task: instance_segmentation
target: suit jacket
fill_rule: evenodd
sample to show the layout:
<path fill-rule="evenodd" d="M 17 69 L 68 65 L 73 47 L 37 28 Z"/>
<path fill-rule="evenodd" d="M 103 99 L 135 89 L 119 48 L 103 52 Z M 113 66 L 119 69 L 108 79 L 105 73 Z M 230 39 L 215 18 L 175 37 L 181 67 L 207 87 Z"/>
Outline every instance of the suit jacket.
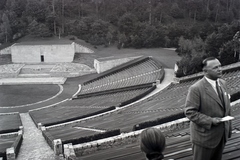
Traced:
<path fill-rule="evenodd" d="M 195 144 L 207 148 L 214 148 L 218 145 L 224 135 L 225 140 L 231 137 L 231 122 L 229 121 L 221 123 L 217 125 L 212 125 L 212 118 L 217 117 L 221 118 L 228 115 L 231 115 L 230 106 L 230 95 L 228 94 L 226 84 L 224 80 L 220 79 L 220 84 L 223 91 L 224 96 L 225 108 L 220 99 L 209 82 L 203 76 L 203 78 L 191 86 L 188 93 L 186 100 L 185 109 L 184 111 L 186 116 L 190 121 L 190 127 L 191 141 Z"/>

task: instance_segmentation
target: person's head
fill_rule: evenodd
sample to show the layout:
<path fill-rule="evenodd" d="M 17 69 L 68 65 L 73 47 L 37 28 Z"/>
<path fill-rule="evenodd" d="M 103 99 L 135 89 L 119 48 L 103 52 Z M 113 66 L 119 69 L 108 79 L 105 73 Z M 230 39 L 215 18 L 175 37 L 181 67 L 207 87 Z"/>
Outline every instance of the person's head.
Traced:
<path fill-rule="evenodd" d="M 209 57 L 209 58 L 204 59 L 202 63 L 202 67 L 204 68 L 202 68 L 204 72 L 206 77 L 213 80 L 216 80 L 222 76 L 222 73 L 221 64 L 218 59 L 217 59 L 213 57 Z"/>
<path fill-rule="evenodd" d="M 163 155 L 162 153 L 165 148 L 165 138 L 160 129 L 154 128 L 149 128 L 144 130 L 143 130 L 140 136 L 141 136 L 141 140 L 140 145 L 141 151 L 143 151 L 146 155 L 146 157 L 150 160 L 159 160 L 163 159 Z"/>

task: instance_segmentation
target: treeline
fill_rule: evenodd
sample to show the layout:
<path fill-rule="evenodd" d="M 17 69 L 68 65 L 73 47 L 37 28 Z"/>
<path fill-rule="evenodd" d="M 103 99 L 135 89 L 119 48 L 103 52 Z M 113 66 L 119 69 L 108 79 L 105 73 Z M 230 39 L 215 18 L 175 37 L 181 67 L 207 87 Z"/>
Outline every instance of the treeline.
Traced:
<path fill-rule="evenodd" d="M 193 74 L 202 71 L 202 60 L 209 56 L 215 57 L 219 59 L 222 65 L 226 65 L 234 63 L 240 61 L 240 21 L 234 21 L 230 24 L 223 24 L 218 27 L 213 27 L 210 23 L 208 26 L 206 32 L 209 32 L 206 37 L 200 36 L 202 35 L 196 36 L 192 39 L 188 39 L 181 36 L 179 39 L 177 51 L 182 58 L 179 62 L 177 62 L 178 67 L 178 71 L 176 73 L 177 76 L 180 77 Z"/>
<path fill-rule="evenodd" d="M 193 45 L 196 41 L 200 41 L 205 44 L 202 50 L 194 49 L 194 56 L 196 51 L 198 54 L 213 51 L 210 46 L 210 36 L 214 39 L 215 35 L 219 40 L 220 28 L 225 26 L 235 29 L 227 37 L 220 40 L 218 44 L 213 44 L 216 50 L 215 54 L 219 53 L 219 49 L 230 45 L 225 44 L 233 37 L 237 30 L 232 26 L 239 22 L 240 16 L 240 0 L 0 0 L 0 43 L 12 42 L 21 37 L 29 34 L 38 37 L 64 36 L 69 35 L 74 35 L 94 45 L 103 45 L 107 46 L 116 43 L 118 48 L 125 47 L 143 48 L 156 47 L 179 47 L 178 52 L 189 59 L 185 60 L 194 59 L 193 54 L 185 53 L 190 51 L 185 51 L 184 46 L 186 47 L 187 43 Z M 179 76 L 189 74 L 196 71 L 189 71 L 180 65 L 184 62 L 179 62 L 180 66 Z"/>

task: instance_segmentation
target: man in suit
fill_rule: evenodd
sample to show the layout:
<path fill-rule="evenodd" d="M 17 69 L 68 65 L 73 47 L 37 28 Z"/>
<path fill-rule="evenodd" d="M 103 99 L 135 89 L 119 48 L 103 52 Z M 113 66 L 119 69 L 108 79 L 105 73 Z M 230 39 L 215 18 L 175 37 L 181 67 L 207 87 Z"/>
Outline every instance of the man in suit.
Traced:
<path fill-rule="evenodd" d="M 193 153 L 193 160 L 222 160 L 222 153 L 226 142 L 231 136 L 231 121 L 222 122 L 221 119 L 226 116 L 231 115 L 230 106 L 230 96 L 227 92 L 226 82 L 222 79 L 219 78 L 222 76 L 221 64 L 218 59 L 213 57 L 209 57 L 202 62 L 203 66 L 204 77 L 190 87 L 186 100 L 185 107 L 184 111 L 186 116 L 190 121 L 190 131 Z"/>

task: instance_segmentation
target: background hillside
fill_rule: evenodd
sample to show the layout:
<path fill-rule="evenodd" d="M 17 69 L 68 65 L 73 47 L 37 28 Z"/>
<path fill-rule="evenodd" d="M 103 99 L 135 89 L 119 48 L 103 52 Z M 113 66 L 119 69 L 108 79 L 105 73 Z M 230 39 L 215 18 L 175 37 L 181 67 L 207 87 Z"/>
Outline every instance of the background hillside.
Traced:
<path fill-rule="evenodd" d="M 238 61 L 239 57 L 239 34 L 240 4 L 240 0 L 0 0 L 0 43 L 5 43 L 12 42 L 26 35 L 32 35 L 36 37 L 45 37 L 74 35 L 83 40 L 93 45 L 105 45 L 106 47 L 115 43 L 118 48 L 126 47 L 141 48 L 164 47 L 174 47 L 178 48 L 178 53 L 182 56 L 182 60 L 178 62 L 179 67 L 178 76 L 188 75 L 199 71 L 199 64 L 204 57 L 209 56 L 219 57 L 221 61 L 224 65 Z"/>

